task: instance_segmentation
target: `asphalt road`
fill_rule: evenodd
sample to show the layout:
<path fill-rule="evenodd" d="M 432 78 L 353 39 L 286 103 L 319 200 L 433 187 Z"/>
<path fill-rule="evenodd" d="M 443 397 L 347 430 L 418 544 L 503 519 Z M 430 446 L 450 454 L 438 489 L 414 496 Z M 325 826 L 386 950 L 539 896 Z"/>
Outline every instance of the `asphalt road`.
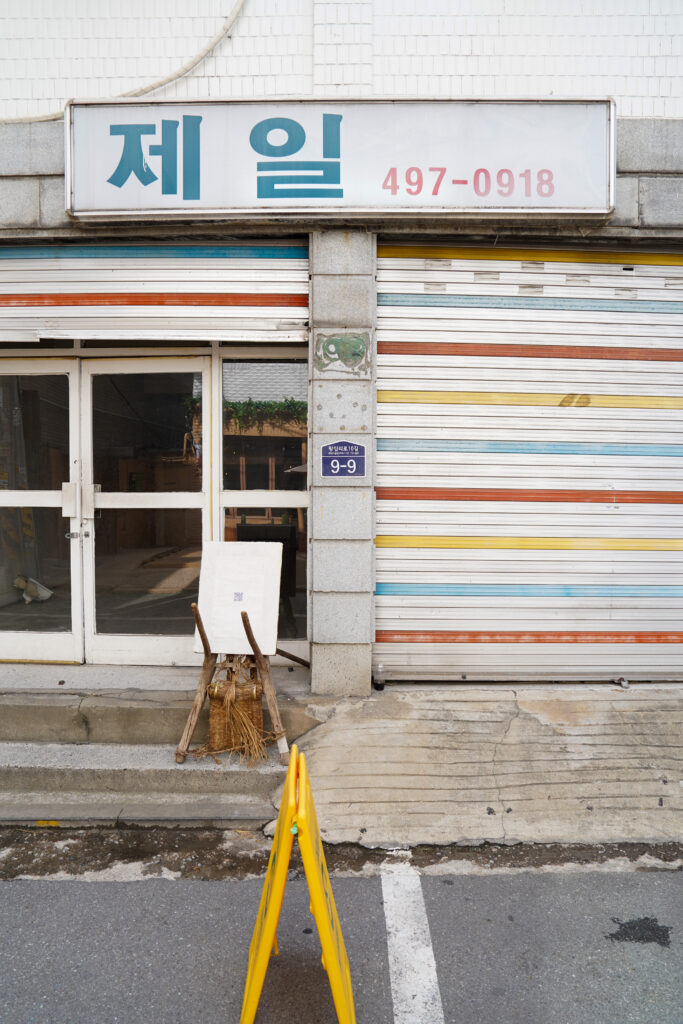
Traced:
<path fill-rule="evenodd" d="M 574 872 L 420 876 L 409 867 L 395 877 L 333 877 L 332 883 L 350 961 L 358 1024 L 595 1024 L 683 1024 L 683 889 L 681 872 Z M 142 881 L 20 880 L 0 882 L 0 1022 L 13 1024 L 238 1024 L 250 941 L 263 879 L 208 881 L 151 879 Z M 270 961 L 256 1024 L 321 1024 L 336 1020 L 313 919 L 309 913 L 306 883 L 300 876 L 288 882 L 278 933 L 280 956 Z"/>

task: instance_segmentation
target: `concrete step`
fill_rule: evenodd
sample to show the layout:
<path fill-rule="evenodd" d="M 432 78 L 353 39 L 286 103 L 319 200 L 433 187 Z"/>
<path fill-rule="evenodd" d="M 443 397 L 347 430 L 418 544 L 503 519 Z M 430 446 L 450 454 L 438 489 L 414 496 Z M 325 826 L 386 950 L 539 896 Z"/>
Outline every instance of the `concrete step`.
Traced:
<path fill-rule="evenodd" d="M 39 821 L 55 821 L 61 824 L 85 824 L 124 823 L 234 827 L 238 824 L 260 825 L 276 816 L 272 795 L 284 779 L 287 770 L 279 764 L 276 746 L 268 749 L 268 761 L 251 767 L 234 755 L 219 755 L 220 765 L 211 758 L 188 758 L 182 766 L 175 763 L 173 746 L 159 745 L 17 743 L 0 743 L 0 822 L 6 824 L 35 824 Z"/>
<path fill-rule="evenodd" d="M 182 734 L 194 696 L 194 690 L 140 689 L 119 688 L 86 692 L 50 689 L 0 691 L 0 742 L 24 741 L 29 742 L 71 744 L 168 744 L 176 747 Z M 304 686 L 292 692 L 280 692 L 277 699 L 288 740 L 292 742 L 319 722 L 306 711 L 306 701 L 311 698 Z M 206 701 L 193 738 L 195 744 L 204 743 L 208 737 L 208 703 Z M 264 729 L 272 728 L 269 714 L 264 701 Z"/>
<path fill-rule="evenodd" d="M 221 755 L 219 766 L 213 760 L 188 758 L 182 766 L 175 763 L 174 755 L 195 694 L 199 669 L 187 668 L 0 664 L 0 823 L 34 825 L 40 821 L 56 821 L 63 825 L 132 823 L 216 827 L 259 827 L 277 815 L 271 797 L 281 784 L 287 771 L 280 765 L 275 746 L 269 749 L 269 763 L 250 768 L 235 756 Z M 282 719 L 290 744 L 325 718 L 335 703 L 331 698 L 311 698 L 309 673 L 302 669 L 274 665 L 273 674 Z M 193 738 L 193 747 L 207 741 L 208 709 L 206 704 Z M 264 727 L 272 728 L 264 705 Z"/>
<path fill-rule="evenodd" d="M 153 792 L 138 795 L 125 792 L 76 792 L 52 791 L 11 793 L 0 791 L 0 824 L 33 827 L 38 826 L 75 827 L 132 825 L 193 828 L 259 829 L 276 816 L 277 810 L 270 800 L 241 794 L 215 794 L 187 796 Z"/>
<path fill-rule="evenodd" d="M 164 745 L 84 744 L 80 745 L 21 743 L 0 743 L 0 789 L 15 792 L 30 790 L 109 791 L 140 793 L 151 791 L 176 794 L 237 793 L 247 792 L 251 795 L 268 796 L 285 776 L 287 769 L 279 764 L 276 746 L 268 747 L 268 760 L 250 768 L 235 755 L 219 755 L 220 765 L 210 757 L 196 759 L 190 755 L 182 766 L 174 762 L 174 748 Z"/>

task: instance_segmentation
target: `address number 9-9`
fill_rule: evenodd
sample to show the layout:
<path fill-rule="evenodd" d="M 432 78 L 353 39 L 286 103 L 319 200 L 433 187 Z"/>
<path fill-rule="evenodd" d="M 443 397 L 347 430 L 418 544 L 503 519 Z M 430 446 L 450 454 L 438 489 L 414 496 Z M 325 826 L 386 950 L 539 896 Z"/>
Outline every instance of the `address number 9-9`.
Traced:
<path fill-rule="evenodd" d="M 346 470 L 347 475 L 352 475 L 356 473 L 357 465 L 355 459 L 350 458 L 343 463 L 338 459 L 335 458 L 330 460 L 330 468 L 332 473 L 336 475 L 342 470 Z"/>

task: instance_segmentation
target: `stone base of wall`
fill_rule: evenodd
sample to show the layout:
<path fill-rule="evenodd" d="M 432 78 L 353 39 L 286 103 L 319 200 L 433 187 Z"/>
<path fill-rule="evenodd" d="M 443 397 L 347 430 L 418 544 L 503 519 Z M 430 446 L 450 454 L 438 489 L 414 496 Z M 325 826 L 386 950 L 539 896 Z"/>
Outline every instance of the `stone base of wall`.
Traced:
<path fill-rule="evenodd" d="M 371 678 L 372 644 L 323 644 L 313 643 L 311 649 L 311 670 L 312 692 L 317 695 L 352 696 L 368 696 L 371 692 Z"/>

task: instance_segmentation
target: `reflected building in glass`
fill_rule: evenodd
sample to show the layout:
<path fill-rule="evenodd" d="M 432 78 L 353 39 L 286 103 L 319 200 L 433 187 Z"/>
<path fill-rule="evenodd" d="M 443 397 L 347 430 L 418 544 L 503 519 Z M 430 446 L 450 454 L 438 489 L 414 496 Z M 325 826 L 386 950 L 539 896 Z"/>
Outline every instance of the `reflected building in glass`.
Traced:
<path fill-rule="evenodd" d="M 308 370 L 306 360 L 247 360 L 223 362 L 223 491 L 243 491 L 245 504 L 226 505 L 224 516 L 224 539 L 228 541 L 270 541 L 284 544 L 280 596 L 279 637 L 305 640 L 307 617 L 307 532 L 306 509 L 295 505 L 287 506 L 286 497 L 279 493 L 271 506 L 253 507 L 249 501 L 249 491 L 294 492 L 306 491 L 308 446 L 307 405 Z"/>

